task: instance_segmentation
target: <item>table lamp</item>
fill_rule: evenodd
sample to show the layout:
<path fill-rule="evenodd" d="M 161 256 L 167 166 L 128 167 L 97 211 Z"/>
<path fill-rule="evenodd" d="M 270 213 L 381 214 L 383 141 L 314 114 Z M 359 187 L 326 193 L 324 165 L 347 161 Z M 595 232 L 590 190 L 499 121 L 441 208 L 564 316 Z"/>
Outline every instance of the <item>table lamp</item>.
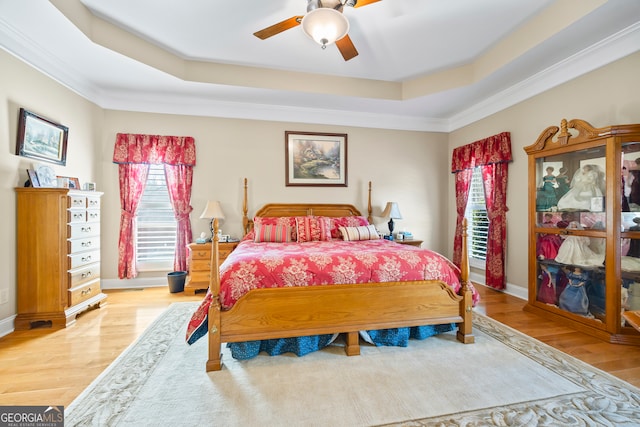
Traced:
<path fill-rule="evenodd" d="M 393 237 L 394 224 L 393 219 L 403 219 L 399 209 L 397 202 L 387 202 L 386 206 L 382 214 L 384 218 L 388 217 L 389 219 L 388 225 L 390 238 L 392 239 Z"/>
<path fill-rule="evenodd" d="M 214 226 L 214 221 L 218 219 L 223 219 L 225 218 L 220 205 L 219 201 L 208 201 L 203 212 L 200 217 L 202 219 L 210 219 L 211 241 L 213 240 Z"/>

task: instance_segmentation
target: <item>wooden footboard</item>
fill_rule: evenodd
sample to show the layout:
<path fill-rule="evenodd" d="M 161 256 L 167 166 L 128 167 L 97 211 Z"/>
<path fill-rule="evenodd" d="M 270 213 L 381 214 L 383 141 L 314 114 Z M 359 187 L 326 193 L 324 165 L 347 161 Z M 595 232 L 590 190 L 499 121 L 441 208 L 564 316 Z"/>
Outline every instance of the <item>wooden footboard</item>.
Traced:
<path fill-rule="evenodd" d="M 218 304 L 212 304 L 209 312 L 210 348 L 207 370 L 219 370 L 221 366 L 221 343 L 339 333 L 347 333 L 347 345 L 345 350 L 348 355 L 359 355 L 358 331 L 436 324 L 459 323 L 458 339 L 466 343 L 473 342 L 473 337 L 470 333 L 471 310 L 460 308 L 472 306 L 470 291 L 463 296 L 456 295 L 448 285 L 437 281 L 414 281 L 341 285 L 332 285 L 291 288 L 259 289 L 248 292 L 229 311 L 221 311 Z"/>
<path fill-rule="evenodd" d="M 346 338 L 345 353 L 350 356 L 360 354 L 358 331 L 438 324 L 454 323 L 458 325 L 457 339 L 465 344 L 474 342 L 472 331 L 472 293 L 467 285 L 469 272 L 466 245 L 466 222 L 463 231 L 461 277 L 462 287 L 458 296 L 448 284 L 437 281 L 422 281 L 329 285 L 302 287 L 259 289 L 252 290 L 238 300 L 230 311 L 222 311 L 218 298 L 220 290 L 217 229 L 218 223 L 214 220 L 214 235 L 211 263 L 212 267 L 210 289 L 214 297 L 208 313 L 209 358 L 206 365 L 207 371 L 220 370 L 222 366 L 221 347 L 222 342 L 236 342 L 338 333 L 344 333 Z M 277 205 L 293 209 L 298 214 L 310 206 L 317 211 L 319 206 L 325 207 L 330 205 Z M 246 179 L 245 191 L 244 216 L 246 220 Z M 369 185 L 369 216 L 371 216 L 370 189 Z M 347 205 L 333 205 L 343 208 Z"/>

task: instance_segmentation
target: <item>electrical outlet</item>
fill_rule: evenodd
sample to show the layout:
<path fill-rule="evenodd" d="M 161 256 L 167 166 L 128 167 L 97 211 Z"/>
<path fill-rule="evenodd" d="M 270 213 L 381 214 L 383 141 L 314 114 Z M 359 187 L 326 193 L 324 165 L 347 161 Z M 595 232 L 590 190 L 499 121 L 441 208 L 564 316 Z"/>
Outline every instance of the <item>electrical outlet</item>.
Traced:
<path fill-rule="evenodd" d="M 0 289 L 0 304 L 4 304 L 8 303 L 9 297 L 9 290 L 7 289 Z"/>

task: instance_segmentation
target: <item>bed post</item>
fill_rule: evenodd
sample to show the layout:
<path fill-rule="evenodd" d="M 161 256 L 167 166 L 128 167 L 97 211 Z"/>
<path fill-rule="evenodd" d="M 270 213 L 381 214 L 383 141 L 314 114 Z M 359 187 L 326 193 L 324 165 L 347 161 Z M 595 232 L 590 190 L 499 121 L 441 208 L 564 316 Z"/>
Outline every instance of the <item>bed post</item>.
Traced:
<path fill-rule="evenodd" d="M 460 302 L 460 312 L 463 317 L 463 322 L 458 325 L 457 339 L 465 344 L 474 342 L 474 337 L 472 331 L 472 293 L 469 285 L 469 266 L 467 240 L 467 219 L 465 218 L 462 225 L 462 233 L 461 262 L 460 266 L 461 276 L 461 285 L 460 294 L 463 298 Z"/>
<path fill-rule="evenodd" d="M 247 182 L 247 178 L 244 178 L 244 188 L 243 209 L 243 236 L 244 236 L 249 233 L 250 230 L 249 221 L 247 214 L 248 210 L 247 203 L 247 189 L 248 187 Z"/>
<path fill-rule="evenodd" d="M 209 344 L 208 353 L 208 360 L 206 364 L 206 371 L 221 370 L 222 365 L 221 346 L 221 338 L 220 334 L 221 328 L 221 316 L 220 314 L 221 308 L 219 300 L 220 288 L 219 265 L 219 239 L 218 235 L 219 227 L 218 218 L 213 219 L 213 231 L 210 264 L 210 277 L 209 290 L 212 300 L 208 314 L 208 338 Z"/>
<path fill-rule="evenodd" d="M 368 214 L 367 219 L 370 225 L 371 223 L 372 225 L 372 206 L 371 197 L 372 187 L 372 183 L 373 182 L 369 181 L 368 196 Z"/>

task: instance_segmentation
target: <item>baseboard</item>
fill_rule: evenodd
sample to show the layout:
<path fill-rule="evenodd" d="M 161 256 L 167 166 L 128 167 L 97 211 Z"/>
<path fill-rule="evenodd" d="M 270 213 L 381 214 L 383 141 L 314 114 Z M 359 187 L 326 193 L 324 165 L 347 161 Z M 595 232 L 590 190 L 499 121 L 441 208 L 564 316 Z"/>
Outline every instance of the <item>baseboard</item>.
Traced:
<path fill-rule="evenodd" d="M 513 284 L 507 283 L 506 288 L 502 292 L 524 300 L 528 300 L 528 289 Z M 478 273 L 471 270 L 469 277 L 472 282 L 486 286 L 485 281 L 485 277 L 484 273 Z"/>
<path fill-rule="evenodd" d="M 161 277 L 144 278 L 126 279 L 101 279 L 101 287 L 103 290 L 116 289 L 139 289 L 151 287 L 164 287 L 168 286 L 167 278 L 165 276 Z"/>
<path fill-rule="evenodd" d="M 0 319 L 0 337 L 2 337 L 14 332 L 14 322 L 16 315 L 12 315 L 4 319 Z"/>

